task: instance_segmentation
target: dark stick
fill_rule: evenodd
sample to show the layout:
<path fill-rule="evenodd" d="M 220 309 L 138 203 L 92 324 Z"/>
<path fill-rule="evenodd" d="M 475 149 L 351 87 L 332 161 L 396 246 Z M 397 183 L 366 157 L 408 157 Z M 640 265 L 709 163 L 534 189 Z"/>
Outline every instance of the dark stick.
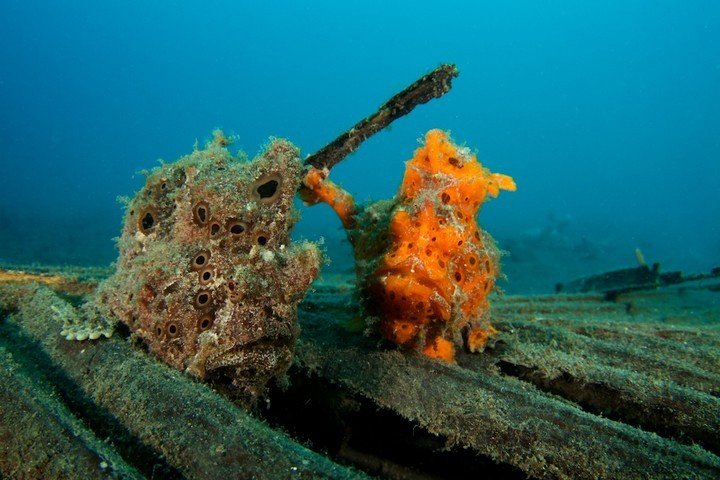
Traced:
<path fill-rule="evenodd" d="M 432 99 L 441 97 L 451 89 L 451 83 L 453 78 L 458 76 L 459 72 L 455 65 L 443 64 L 394 96 L 380 107 L 378 111 L 362 120 L 349 130 L 343 133 L 333 141 L 306 159 L 304 164 L 321 169 L 326 168 L 330 169 L 359 147 L 365 140 L 389 125 L 395 120 L 411 112 L 416 106 L 426 103 Z"/>

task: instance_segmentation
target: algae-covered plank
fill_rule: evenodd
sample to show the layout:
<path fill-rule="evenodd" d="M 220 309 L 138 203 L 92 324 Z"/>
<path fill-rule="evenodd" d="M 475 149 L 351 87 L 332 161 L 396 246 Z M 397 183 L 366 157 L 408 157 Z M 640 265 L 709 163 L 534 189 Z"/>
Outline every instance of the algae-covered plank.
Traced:
<path fill-rule="evenodd" d="M 584 411 L 570 399 L 565 399 L 540 391 L 531 384 L 512 377 L 499 374 L 490 361 L 478 362 L 485 367 L 479 371 L 407 355 L 391 350 L 378 350 L 375 343 L 343 329 L 341 324 L 349 320 L 349 297 L 324 291 L 310 297 L 301 315 L 303 331 L 297 351 L 300 363 L 305 369 L 395 412 L 453 443 L 472 449 L 497 461 L 514 465 L 536 478 L 716 478 L 720 473 L 720 459 L 699 447 L 685 445 L 643 430 Z M 493 359 L 494 352 L 487 352 L 482 356 L 473 358 Z M 546 302 L 546 308 L 552 308 L 551 302 Z M 607 312 L 615 308 L 600 308 Z M 459 364 L 466 363 L 462 355 Z"/>
<path fill-rule="evenodd" d="M 244 412 L 208 388 L 159 363 L 118 336 L 95 342 L 66 341 L 59 333 L 62 327 L 61 321 L 50 314 L 54 311 L 66 311 L 67 304 L 45 287 L 27 285 L 15 288 L 7 287 L 0 289 L 0 307 L 15 313 L 8 318 L 9 326 L 36 343 L 37 347 L 98 406 L 120 421 L 138 441 L 161 454 L 166 462 L 186 478 L 210 479 L 245 478 L 357 478 L 361 475 L 312 452 Z"/>
<path fill-rule="evenodd" d="M 143 478 L 135 469 L 126 464 L 123 460 L 111 447 L 97 439 L 93 433 L 86 428 L 52 392 L 33 381 L 5 348 L 0 347 L 0 477 L 16 479 L 39 479 L 96 478 L 139 479 Z"/>
<path fill-rule="evenodd" d="M 716 392 L 720 386 L 720 375 L 697 365 L 703 361 L 696 357 L 706 354 L 720 353 L 710 349 L 702 349 L 690 352 L 679 345 L 673 350 L 667 345 L 661 346 L 644 341 L 623 338 L 611 339 L 576 333 L 565 328 L 553 327 L 522 320 L 516 320 L 509 322 L 498 322 L 498 327 L 506 332 L 506 341 L 512 345 L 533 344 L 545 345 L 549 349 L 566 354 L 575 359 L 582 358 L 588 365 L 599 364 L 629 370 L 705 392 Z M 711 368 L 713 362 L 709 361 L 704 367 Z M 547 358 L 552 359 L 552 351 Z"/>
<path fill-rule="evenodd" d="M 547 296 L 542 303 L 525 298 L 523 310 L 513 310 L 510 306 L 521 305 L 520 299 L 510 298 L 496 303 L 495 315 L 498 327 L 506 332 L 506 340 L 511 344 L 520 343 L 553 345 L 555 350 L 585 360 L 583 364 L 591 365 L 597 363 L 648 375 L 654 379 L 666 380 L 716 396 L 720 387 L 720 306 L 711 296 L 702 304 L 687 305 L 688 295 L 672 289 L 661 294 L 657 293 L 651 297 L 643 292 L 642 309 L 635 308 L 637 301 L 634 297 L 624 296 L 623 304 L 562 296 Z M 668 316 L 679 321 L 682 325 L 668 323 Z M 688 307 L 677 312 L 678 301 Z M 705 312 L 702 316 L 695 314 Z"/>
<path fill-rule="evenodd" d="M 718 340 L 718 309 L 707 308 L 713 301 L 694 306 L 707 313 L 705 318 L 685 319 L 683 327 L 668 325 L 665 320 L 669 310 L 674 313 L 678 303 L 697 302 L 686 295 L 679 298 L 679 291 L 671 290 L 650 296 L 643 294 L 643 312 L 610 302 L 594 301 L 586 298 L 576 301 L 570 296 L 546 297 L 538 311 L 512 312 L 502 301 L 503 318 L 496 325 L 502 332 L 502 347 L 494 352 L 504 370 L 593 410 L 687 443 L 697 443 L 716 453 L 720 452 L 720 389 L 720 351 L 712 344 Z M 715 325 L 704 321 L 711 315 L 715 315 Z M 555 298 L 560 308 L 554 308 L 550 298 Z M 634 303 L 634 297 L 627 295 L 624 301 Z M 607 305 L 622 307 L 612 311 Z"/>
<path fill-rule="evenodd" d="M 693 327 L 673 326 L 633 321 L 599 322 L 579 322 L 571 318 L 561 318 L 559 319 L 544 319 L 534 320 L 536 324 L 559 327 L 568 332 L 572 332 L 593 339 L 621 342 L 640 350 L 664 357 L 682 361 L 684 364 L 693 365 L 709 372 L 720 372 L 720 327 L 705 326 L 700 329 Z"/>
<path fill-rule="evenodd" d="M 505 369 L 538 386 L 600 412 L 605 412 L 622 421 L 670 436 L 681 441 L 698 443 L 716 453 L 720 452 L 720 440 L 717 433 L 720 429 L 720 400 L 712 395 L 680 385 L 673 381 L 655 377 L 626 368 L 605 365 L 600 357 L 571 355 L 546 344 L 514 342 L 498 356 L 505 364 Z"/>
<path fill-rule="evenodd" d="M 69 269 L 65 270 L 48 268 L 36 268 L 30 267 L 7 269 L 0 267 L 0 285 L 7 284 L 29 283 L 33 282 L 45 285 L 56 291 L 71 295 L 81 296 L 90 293 L 96 288 L 98 279 L 97 275 L 105 272 L 101 269 L 87 269 L 96 275 L 91 278 L 83 269 Z"/>
<path fill-rule="evenodd" d="M 663 308 L 668 299 L 664 295 L 644 296 L 635 308 L 589 296 L 506 297 L 495 300 L 496 325 L 501 331 L 498 343 L 481 354 L 458 354 L 458 365 L 445 364 L 379 346 L 376 338 L 363 336 L 351 320 L 359 313 L 351 284 L 333 278 L 333 284 L 318 284 L 301 307 L 302 334 L 299 342 L 296 375 L 314 372 L 313 378 L 332 383 L 341 391 L 399 415 L 442 440 L 538 478 L 715 478 L 720 477 L 720 459 L 700 446 L 718 451 L 718 399 L 713 384 L 719 373 L 717 359 L 704 357 L 717 349 L 717 311 L 697 306 L 702 315 L 695 319 L 681 308 Z M 58 335 L 59 323 L 49 312 L 64 312 L 67 305 L 44 287 L 0 287 L 0 306 L 15 313 L 5 327 L 27 337 L 98 405 L 112 413 L 135 437 L 160 454 L 182 477 L 211 478 L 229 474 L 277 476 L 297 475 L 309 477 L 346 477 L 357 475 L 318 456 L 245 414 L 206 388 L 161 365 L 119 337 L 96 343 L 68 342 Z M 681 320 L 681 327 L 668 321 L 667 313 Z"/>

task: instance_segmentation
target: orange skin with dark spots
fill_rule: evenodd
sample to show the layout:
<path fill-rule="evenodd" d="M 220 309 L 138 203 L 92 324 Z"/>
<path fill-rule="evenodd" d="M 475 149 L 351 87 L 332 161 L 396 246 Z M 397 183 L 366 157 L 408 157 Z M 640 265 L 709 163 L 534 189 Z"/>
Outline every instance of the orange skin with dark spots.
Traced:
<path fill-rule="evenodd" d="M 498 253 L 492 239 L 481 230 L 476 221 L 478 210 L 488 195 L 495 197 L 502 190 L 516 190 L 515 182 L 509 176 L 491 173 L 481 165 L 471 153 L 452 144 L 445 133 L 439 130 L 432 130 L 426 134 L 425 145 L 417 150 L 407 165 L 403 181 L 389 220 L 390 245 L 365 283 L 380 318 L 379 330 L 385 338 L 397 344 L 418 350 L 427 356 L 453 362 L 455 357 L 455 345 L 464 338 L 469 351 L 481 351 L 495 331 L 488 321 L 488 297 L 499 274 Z M 355 208 L 352 197 L 320 175 L 311 171 L 306 178 L 305 185 L 316 194 L 317 201 L 325 201 L 333 207 L 347 228 L 355 225 Z"/>

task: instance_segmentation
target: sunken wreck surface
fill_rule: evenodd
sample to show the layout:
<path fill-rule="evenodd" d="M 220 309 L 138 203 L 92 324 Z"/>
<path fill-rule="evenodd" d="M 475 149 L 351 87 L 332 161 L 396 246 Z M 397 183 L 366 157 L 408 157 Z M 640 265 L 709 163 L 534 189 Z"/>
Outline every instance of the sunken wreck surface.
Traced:
<path fill-rule="evenodd" d="M 0 326 L 1 438 L 0 471 L 5 478 L 83 478 L 225 478 L 229 476 L 263 478 L 456 478 L 460 475 L 502 474 L 515 478 L 716 478 L 720 473 L 720 312 L 716 285 L 695 285 L 623 294 L 609 302 L 598 294 L 496 297 L 492 308 L 499 339 L 481 354 L 458 352 L 457 366 L 401 352 L 357 332 L 352 321 L 358 310 L 350 278 L 337 277 L 318 282 L 299 308 L 300 334 L 287 388 L 273 387 L 251 413 L 231 401 L 218 384 L 215 390 L 163 364 L 119 334 L 93 342 L 68 341 L 60 335 L 61 314 L 81 300 L 31 282 L 0 287 L 3 320 Z"/>

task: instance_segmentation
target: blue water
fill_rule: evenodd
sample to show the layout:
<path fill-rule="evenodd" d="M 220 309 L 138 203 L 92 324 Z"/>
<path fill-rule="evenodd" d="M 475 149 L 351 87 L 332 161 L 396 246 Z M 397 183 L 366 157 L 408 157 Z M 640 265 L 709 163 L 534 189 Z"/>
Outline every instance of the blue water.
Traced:
<path fill-rule="evenodd" d="M 505 259 L 508 291 L 542 291 L 558 281 L 603 269 L 635 265 L 634 248 L 641 248 L 648 261 L 661 261 L 665 269 L 704 271 L 720 263 L 720 4 L 716 1 L 625 1 L 404 2 L 389 6 L 384 2 L 267 2 L 171 2 L 3 1 L 0 7 L 0 261 L 107 265 L 117 255 L 111 238 L 119 234 L 122 211 L 115 197 L 134 193 L 144 181 L 137 171 L 154 166 L 158 158 L 170 161 L 190 151 L 196 138 L 202 143 L 216 126 L 240 138 L 234 146 L 255 155 L 270 135 L 290 138 L 305 154 L 312 153 L 424 73 L 445 61 L 457 64 L 461 73 L 449 95 L 421 107 L 366 143 L 333 171 L 333 178 L 361 199 L 391 197 L 400 182 L 404 164 L 427 129 L 450 129 L 455 140 L 477 150 L 480 160 L 492 170 L 513 175 L 519 189 L 485 205 L 479 219 L 509 254 Z M 333 262 L 328 271 L 342 271 L 352 265 L 340 225 L 325 206 L 304 210 L 296 235 L 324 239 Z"/>

